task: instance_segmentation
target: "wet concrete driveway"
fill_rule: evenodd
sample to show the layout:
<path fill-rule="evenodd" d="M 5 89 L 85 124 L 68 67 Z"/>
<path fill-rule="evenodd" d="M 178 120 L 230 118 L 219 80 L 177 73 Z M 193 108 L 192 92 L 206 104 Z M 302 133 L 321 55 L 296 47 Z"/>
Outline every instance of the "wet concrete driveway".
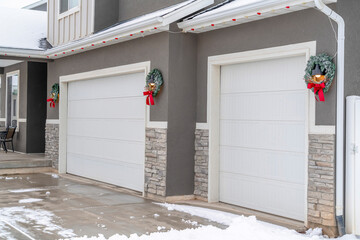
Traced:
<path fill-rule="evenodd" d="M 0 176 L 0 239 L 18 240 L 34 239 L 38 240 L 65 239 L 75 236 L 96 236 L 101 233 L 107 238 L 117 233 L 128 235 L 135 233 L 139 235 L 159 231 L 167 231 L 171 229 L 182 229 L 196 227 L 186 220 L 195 221 L 202 225 L 214 225 L 224 227 L 210 221 L 184 213 L 169 210 L 155 204 L 151 201 L 130 193 L 125 192 L 118 188 L 92 182 L 84 181 L 79 178 L 60 177 L 54 174 L 33 174 L 27 175 Z"/>

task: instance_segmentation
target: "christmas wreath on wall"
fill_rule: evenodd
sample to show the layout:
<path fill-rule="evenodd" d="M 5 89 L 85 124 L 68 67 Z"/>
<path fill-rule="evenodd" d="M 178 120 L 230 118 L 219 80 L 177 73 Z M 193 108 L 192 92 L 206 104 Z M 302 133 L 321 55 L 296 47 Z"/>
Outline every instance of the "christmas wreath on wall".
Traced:
<path fill-rule="evenodd" d="M 160 91 L 161 87 L 163 84 L 163 78 L 161 73 L 159 69 L 152 69 L 154 70 L 150 71 L 146 78 L 146 81 L 145 92 L 143 92 L 143 95 L 148 97 L 146 99 L 146 104 L 149 105 L 155 105 L 153 97 L 156 97 Z"/>
<path fill-rule="evenodd" d="M 321 54 L 317 56 L 311 56 L 308 62 L 305 70 L 305 74 L 304 78 L 308 89 L 312 89 L 315 95 L 316 100 L 325 101 L 324 95 L 329 89 L 332 83 L 335 76 L 336 67 L 332 60 L 332 57 L 326 54 Z"/>
<path fill-rule="evenodd" d="M 50 102 L 50 107 L 56 108 L 55 107 L 55 103 L 58 103 L 59 101 L 59 95 L 60 91 L 59 93 L 60 88 L 58 83 L 55 83 L 52 87 L 51 93 L 50 94 L 50 98 L 46 100 L 48 101 L 46 102 Z"/>

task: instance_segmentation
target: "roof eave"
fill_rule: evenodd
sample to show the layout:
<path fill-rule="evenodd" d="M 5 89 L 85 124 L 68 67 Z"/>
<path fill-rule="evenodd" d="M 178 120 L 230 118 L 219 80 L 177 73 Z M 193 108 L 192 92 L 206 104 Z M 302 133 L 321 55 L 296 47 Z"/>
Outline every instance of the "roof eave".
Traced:
<path fill-rule="evenodd" d="M 214 3 L 214 0 L 197 0 L 185 6 L 180 9 L 178 9 L 164 16 L 163 17 L 163 22 L 165 25 L 178 21 L 178 20 L 183 18 L 206 7 Z"/>
<path fill-rule="evenodd" d="M 199 16 L 193 19 L 178 23 L 178 27 L 186 32 L 189 31 L 196 32 L 194 33 L 201 32 L 209 31 L 222 27 L 218 27 L 213 29 L 204 29 L 204 26 L 210 26 L 220 23 L 226 25 L 225 27 L 238 24 L 240 23 L 235 21 L 239 18 L 247 18 L 252 15 L 257 15 L 260 13 L 265 13 L 268 11 L 274 12 L 275 9 L 280 9 L 279 14 L 273 13 L 270 17 L 277 15 L 288 13 L 300 10 L 292 7 L 297 6 L 306 7 L 307 3 L 309 7 L 313 4 L 313 0 L 271 0 L 267 1 L 263 1 L 247 5 L 242 7 L 230 9 L 225 10 L 217 13 L 204 15 L 205 16 Z M 333 3 L 337 2 L 337 0 L 325 0 L 326 3 Z M 266 17 L 262 16 L 258 16 L 258 20 Z M 248 20 L 243 22 L 249 22 Z M 227 21 L 230 24 L 226 24 Z"/>
<path fill-rule="evenodd" d="M 169 25 L 190 14 L 200 10 L 214 3 L 214 0 L 194 0 L 194 1 L 161 17 L 155 16 L 152 18 L 145 21 L 137 22 L 123 27 L 119 26 L 119 28 L 111 31 L 106 31 L 72 42 L 45 51 L 41 51 L 18 49 L 0 48 L 0 55 L 34 58 L 56 59 L 99 48 L 142 37 L 169 30 Z"/>

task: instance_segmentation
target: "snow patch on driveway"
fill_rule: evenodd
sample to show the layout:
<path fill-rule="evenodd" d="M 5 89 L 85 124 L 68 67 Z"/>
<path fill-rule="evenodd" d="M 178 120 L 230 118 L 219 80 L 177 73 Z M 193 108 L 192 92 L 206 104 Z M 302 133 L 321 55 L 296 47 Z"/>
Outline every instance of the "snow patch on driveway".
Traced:
<path fill-rule="evenodd" d="M 22 189 L 8 190 L 9 192 L 14 193 L 20 193 L 35 192 L 40 191 L 44 191 L 47 189 L 37 188 L 28 188 L 26 189 Z"/>
<path fill-rule="evenodd" d="M 73 230 L 67 229 L 57 225 L 54 221 L 57 217 L 52 213 L 48 211 L 40 209 L 29 209 L 23 206 L 19 207 L 14 207 L 0 208 L 0 240 L 3 236 L 6 239 L 11 239 L 10 228 L 9 224 L 14 227 L 27 234 L 31 234 L 30 232 L 34 230 L 37 231 L 50 234 L 56 234 L 60 237 L 65 238 L 69 238 L 77 236 L 73 232 Z M 32 227 L 29 229 L 23 226 L 26 225 L 30 226 Z"/>
<path fill-rule="evenodd" d="M 275 225 L 262 222 L 257 220 L 254 216 L 250 217 L 241 216 L 214 210 L 196 207 L 170 204 L 158 204 L 166 208 L 170 211 L 174 211 L 174 210 L 188 213 L 194 216 L 203 217 L 215 222 L 229 225 L 228 229 L 222 229 L 212 226 L 204 226 L 194 229 L 176 230 L 172 229 L 167 232 L 159 232 L 138 236 L 137 234 L 133 234 L 128 237 L 124 235 L 114 235 L 107 240 L 188 240 L 217 240 L 221 239 L 228 240 L 308 240 L 330 240 L 327 238 L 314 233 L 320 233 L 318 230 L 314 231 L 309 231 L 308 234 L 301 234 L 289 229 Z M 89 237 L 71 238 L 74 240 L 106 240 L 106 238 L 102 235 L 95 237 Z M 348 235 L 338 239 L 339 240 L 356 240 L 356 236 Z"/>
<path fill-rule="evenodd" d="M 43 201 L 43 199 L 31 198 L 27 198 L 29 199 L 22 199 L 17 202 L 21 203 L 31 203 Z"/>
<path fill-rule="evenodd" d="M 153 203 L 155 204 L 166 208 L 170 211 L 177 211 L 187 213 L 193 216 L 197 216 L 203 218 L 211 220 L 211 221 L 225 225 L 230 225 L 235 218 L 239 217 L 239 215 L 237 215 L 225 212 L 214 210 L 203 208 L 184 205 L 180 205 L 164 203 Z"/>

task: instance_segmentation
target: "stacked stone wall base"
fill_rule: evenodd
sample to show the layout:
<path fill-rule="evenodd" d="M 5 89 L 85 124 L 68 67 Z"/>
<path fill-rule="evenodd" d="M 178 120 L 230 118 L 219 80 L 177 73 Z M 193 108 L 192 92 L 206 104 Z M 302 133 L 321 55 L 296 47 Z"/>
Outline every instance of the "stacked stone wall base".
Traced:
<path fill-rule="evenodd" d="M 52 160 L 52 166 L 54 169 L 58 169 L 59 149 L 59 124 L 46 124 L 45 135 L 45 157 L 48 159 Z"/>

